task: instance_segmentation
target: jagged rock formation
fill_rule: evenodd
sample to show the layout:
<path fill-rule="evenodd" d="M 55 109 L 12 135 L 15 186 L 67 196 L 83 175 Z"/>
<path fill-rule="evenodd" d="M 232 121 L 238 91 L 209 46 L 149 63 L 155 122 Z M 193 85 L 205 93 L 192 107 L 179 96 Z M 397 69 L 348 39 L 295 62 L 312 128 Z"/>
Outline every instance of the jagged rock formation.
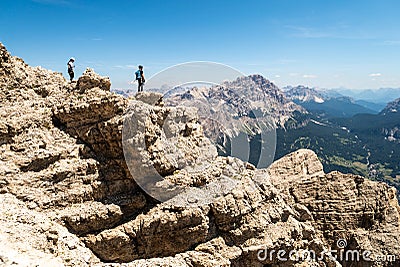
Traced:
<path fill-rule="evenodd" d="M 236 91 L 240 96 L 244 97 L 251 102 L 251 107 L 262 109 L 267 106 L 269 110 L 266 111 L 278 120 L 274 124 L 283 127 L 288 120 L 295 117 L 294 112 L 306 113 L 306 111 L 285 97 L 282 91 L 274 84 L 260 75 L 251 75 L 248 77 L 242 77 L 232 82 L 227 82 L 222 85 L 232 91 Z"/>
<path fill-rule="evenodd" d="M 307 120 L 302 121 L 298 119 L 298 114 L 307 114 L 306 110 L 294 103 L 284 95 L 284 93 L 274 84 L 260 75 L 251 75 L 247 77 L 239 77 L 234 81 L 228 82 L 209 88 L 194 88 L 182 94 L 177 93 L 172 95 L 167 101 L 170 104 L 175 105 L 187 102 L 196 107 L 203 108 L 202 103 L 211 103 L 215 101 L 221 101 L 225 107 L 229 107 L 230 112 L 241 119 L 242 123 L 255 124 L 248 120 L 256 117 L 260 121 L 267 123 L 268 128 L 270 119 L 274 126 L 285 128 L 288 127 L 300 127 L 305 124 Z M 286 122 L 295 120 L 295 125 L 289 124 Z M 263 117 L 268 117 L 264 122 Z"/>
<path fill-rule="evenodd" d="M 400 124 L 398 123 L 398 119 L 400 116 L 398 112 L 400 109 L 400 98 L 397 99 L 387 104 L 387 106 L 381 111 L 379 115 L 381 115 L 384 120 L 392 120 L 393 122 L 390 128 L 386 126 L 388 125 L 384 125 L 387 127 L 383 127 L 381 131 L 387 140 L 394 142 L 400 142 Z"/>
<path fill-rule="evenodd" d="M 375 255 L 400 254 L 400 211 L 395 196 L 395 190 L 383 183 L 371 182 L 359 176 L 341 174 L 336 172 L 325 174 L 315 154 L 309 150 L 300 150 L 281 159 L 267 169 L 257 169 L 252 165 L 235 158 L 217 156 L 215 149 L 203 134 L 195 110 L 182 107 L 164 107 L 160 94 L 142 93 L 129 103 L 127 99 L 109 92 L 109 80 L 89 71 L 74 84 L 69 83 L 59 74 L 27 66 L 19 59 L 12 57 L 0 44 L 0 94 L 1 137 L 0 150 L 0 265 L 41 266 L 303 266 L 382 266 L 395 266 L 388 262 L 371 261 L 349 262 L 332 259 L 322 251 L 337 248 L 336 239 L 343 238 L 349 242 L 345 249 L 369 250 Z M 184 187 L 198 188 L 207 185 L 220 185 L 219 191 L 206 188 L 203 194 L 189 195 L 195 199 L 185 198 L 185 192 L 161 204 L 147 195 L 137 183 L 142 173 L 141 161 L 153 168 L 169 182 Z M 293 259 L 282 260 L 274 253 L 263 258 L 265 251 L 314 250 L 321 259 L 309 262 Z M 135 150 L 128 150 L 128 163 L 124 157 L 124 141 L 132 143 L 141 139 L 146 145 Z M 122 140 L 126 120 L 132 123 L 130 138 Z M 176 199 L 189 205 L 174 205 Z M 200 165 L 203 171 L 194 171 Z"/>
<path fill-rule="evenodd" d="M 387 104 L 387 106 L 379 113 L 384 115 L 386 114 L 399 112 L 398 111 L 400 110 L 400 98 L 399 98 Z"/>
<path fill-rule="evenodd" d="M 272 182 L 281 192 L 288 204 L 300 205 L 304 211 L 308 210 L 312 216 L 313 225 L 317 231 L 323 234 L 326 243 L 333 245 L 338 238 L 344 238 L 348 243 L 347 249 L 369 250 L 376 255 L 389 255 L 400 249 L 398 227 L 400 226 L 399 215 L 400 209 L 396 197 L 396 190 L 383 183 L 372 182 L 360 176 L 335 172 L 324 174 L 321 163 L 319 163 L 313 153 L 305 153 L 300 150 L 274 163 L 269 170 Z M 385 240 L 386 245 L 394 250 L 390 251 L 379 246 L 380 240 Z M 364 263 L 358 266 L 371 266 Z"/>
<path fill-rule="evenodd" d="M 349 118 L 357 114 L 376 114 L 377 112 L 362 105 L 350 97 L 339 95 L 332 95 L 332 93 L 325 90 L 319 90 L 299 85 L 300 86 L 293 87 L 289 86 L 285 88 L 284 94 L 289 99 L 300 105 L 315 116 L 315 115 L 321 118 Z"/>
<path fill-rule="evenodd" d="M 276 140 L 275 129 L 295 129 L 305 126 L 309 121 L 309 114 L 305 109 L 286 98 L 283 92 L 274 84 L 260 75 L 251 75 L 247 77 L 240 77 L 233 81 L 227 81 L 219 85 L 208 87 L 177 87 L 166 92 L 164 101 L 170 106 L 184 106 L 197 108 L 205 134 L 217 147 L 219 155 L 230 156 L 234 155 L 259 167 L 269 166 L 273 159 L 273 155 L 267 155 L 271 149 L 261 139 Z M 241 150 L 245 146 L 249 147 L 250 152 L 241 154 L 249 154 L 249 158 L 243 158 L 234 151 Z"/>
<path fill-rule="evenodd" d="M 78 81 L 77 88 L 79 89 L 80 93 L 84 93 L 87 90 L 93 88 L 98 88 L 102 90 L 109 91 L 110 91 L 111 85 L 110 79 L 107 77 L 102 77 L 96 74 L 93 69 L 88 68 L 79 79 Z"/>
<path fill-rule="evenodd" d="M 296 100 L 300 102 L 310 102 L 310 101 L 318 103 L 323 103 L 327 97 L 327 96 L 313 88 L 311 88 L 304 86 L 298 85 L 300 86 L 292 87 L 287 87 L 283 89 L 287 90 L 284 92 L 286 96 L 290 99 L 294 101 Z"/>

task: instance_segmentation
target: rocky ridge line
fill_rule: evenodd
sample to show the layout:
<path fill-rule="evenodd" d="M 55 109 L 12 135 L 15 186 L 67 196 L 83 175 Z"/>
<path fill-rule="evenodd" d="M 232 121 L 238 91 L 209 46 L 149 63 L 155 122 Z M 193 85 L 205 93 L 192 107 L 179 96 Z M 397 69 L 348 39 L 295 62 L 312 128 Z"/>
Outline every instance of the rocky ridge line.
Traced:
<path fill-rule="evenodd" d="M 372 182 L 361 177 L 333 172 L 326 175 L 315 153 L 309 150 L 300 150 L 284 157 L 268 168 L 259 170 L 246 163 L 232 157 L 218 157 L 210 143 L 204 136 L 195 111 L 180 107 L 164 107 L 158 94 L 144 93 L 131 101 L 109 92 L 109 80 L 88 69 L 79 79 L 77 84 L 70 84 L 59 74 L 28 66 L 21 60 L 10 56 L 4 47 L 0 45 L 1 130 L 0 201 L 0 264 L 26 266 L 51 264 L 55 266 L 266 266 L 349 266 L 325 255 L 321 261 L 305 262 L 290 260 L 283 262 L 274 257 L 261 262 L 257 257 L 260 250 L 314 250 L 319 256 L 324 250 L 337 249 L 337 238 L 347 239 L 348 249 L 369 250 L 376 255 L 389 254 L 400 255 L 400 212 L 394 189 L 383 183 Z M 133 178 L 139 178 L 142 159 L 172 182 L 184 181 L 184 185 L 204 185 L 228 176 L 236 181 L 231 188 L 208 203 L 186 208 L 177 207 L 167 203 L 160 204 L 142 191 Z M 138 172 L 132 175 L 125 161 L 122 144 L 123 124 L 126 119 L 134 122 L 130 137 L 145 140 L 146 146 L 131 152 L 133 166 L 138 166 Z M 204 174 L 196 177 L 185 167 L 188 163 L 197 165 L 196 158 L 210 163 Z M 391 266 L 391 262 L 352 262 L 353 266 Z M 180 154 L 175 153 L 171 143 L 181 148 Z"/>

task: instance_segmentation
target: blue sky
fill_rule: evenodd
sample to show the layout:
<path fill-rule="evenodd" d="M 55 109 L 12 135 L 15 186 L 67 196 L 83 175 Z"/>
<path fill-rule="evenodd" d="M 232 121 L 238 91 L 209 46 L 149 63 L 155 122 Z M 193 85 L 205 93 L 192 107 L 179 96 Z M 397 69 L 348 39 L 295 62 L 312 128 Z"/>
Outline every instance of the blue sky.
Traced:
<path fill-rule="evenodd" d="M 144 65 L 147 78 L 169 66 L 188 61 L 211 61 L 227 64 L 247 74 L 260 73 L 280 86 L 301 84 L 326 88 L 357 88 L 400 87 L 400 15 L 400 1 L 394 0 L 371 1 L 367 0 L 344 0 L 328 1 L 304 0 L 300 1 L 278 0 L 251 0 L 247 1 L 227 0 L 141 0 L 122 1 L 50 0 L 0 0 L 0 40 L 12 54 L 23 58 L 30 65 L 39 65 L 62 73 L 66 76 L 66 63 L 70 56 L 76 57 L 76 71 L 79 76 L 86 67 L 91 67 L 101 74 L 110 76 L 114 88 L 134 88 L 129 83 L 138 64 Z"/>

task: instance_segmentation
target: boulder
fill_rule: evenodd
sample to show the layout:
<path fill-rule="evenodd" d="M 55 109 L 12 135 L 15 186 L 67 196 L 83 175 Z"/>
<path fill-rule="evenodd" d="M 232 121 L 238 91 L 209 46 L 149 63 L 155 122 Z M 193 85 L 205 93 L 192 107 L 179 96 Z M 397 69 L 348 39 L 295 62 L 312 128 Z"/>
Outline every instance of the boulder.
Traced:
<path fill-rule="evenodd" d="M 89 68 L 87 68 L 83 74 L 79 78 L 77 84 L 77 89 L 82 93 L 92 88 L 96 88 L 97 87 L 105 91 L 110 91 L 111 85 L 110 79 L 107 77 L 103 77 L 96 73 L 95 73 L 93 69 Z"/>
<path fill-rule="evenodd" d="M 110 81 L 88 69 L 79 80 L 77 90 L 58 73 L 28 66 L 20 59 L 12 57 L 0 43 L 0 264 L 27 266 L 86 266 L 111 267 L 134 266 L 334 266 L 399 266 L 400 262 L 361 261 L 348 263 L 322 254 L 330 249 L 370 251 L 373 256 L 400 255 L 400 210 L 394 188 L 359 176 L 337 172 L 325 173 L 315 153 L 309 150 L 300 150 L 283 157 L 266 169 L 259 169 L 237 158 L 218 156 L 216 148 L 204 134 L 196 108 L 179 106 L 163 107 L 161 95 L 149 92 L 140 93 L 131 101 L 110 92 Z M 313 251 L 322 258 L 310 262 L 293 259 L 280 260 L 276 253 L 270 257 L 260 258 L 265 251 Z M 240 85 L 262 84 L 261 89 L 267 89 L 268 83 L 256 76 L 237 80 Z M 157 183 L 147 187 L 153 177 L 146 175 L 146 168 L 157 174 Z M 161 194 L 167 201 L 163 203 L 153 197 L 153 193 Z M 183 189 L 172 195 L 170 185 Z"/>

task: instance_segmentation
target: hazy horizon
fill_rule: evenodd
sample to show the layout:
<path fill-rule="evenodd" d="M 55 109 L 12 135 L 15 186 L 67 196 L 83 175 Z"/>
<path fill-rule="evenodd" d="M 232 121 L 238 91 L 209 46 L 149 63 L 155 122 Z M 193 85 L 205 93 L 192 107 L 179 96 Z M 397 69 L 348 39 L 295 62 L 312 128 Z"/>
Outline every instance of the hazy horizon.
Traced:
<path fill-rule="evenodd" d="M 236 0 L 226 1 L 185 1 L 181 0 L 169 1 L 156 0 L 150 1 L 110 1 L 44 0 L 2 0 L 0 6 L 0 24 L 2 28 L 1 41 L 13 55 L 23 58 L 29 64 L 63 72 L 67 77 L 66 64 L 70 57 L 76 57 L 76 75 L 78 76 L 89 66 L 102 75 L 110 76 L 114 88 L 136 88 L 131 83 L 137 64 L 144 65 L 145 75 L 149 77 L 170 66 L 190 61 L 211 61 L 228 65 L 248 75 L 258 73 L 272 81 L 281 88 L 288 85 L 304 85 L 309 87 L 362 89 L 399 88 L 398 63 L 400 59 L 400 39 L 397 28 L 400 24 L 400 18 L 397 13 L 400 7 L 400 2 L 392 0 L 376 1 L 347 1 L 341 0 L 332 2 L 309 0 L 300 2 L 287 0 L 277 1 L 252 0 L 245 3 Z"/>

